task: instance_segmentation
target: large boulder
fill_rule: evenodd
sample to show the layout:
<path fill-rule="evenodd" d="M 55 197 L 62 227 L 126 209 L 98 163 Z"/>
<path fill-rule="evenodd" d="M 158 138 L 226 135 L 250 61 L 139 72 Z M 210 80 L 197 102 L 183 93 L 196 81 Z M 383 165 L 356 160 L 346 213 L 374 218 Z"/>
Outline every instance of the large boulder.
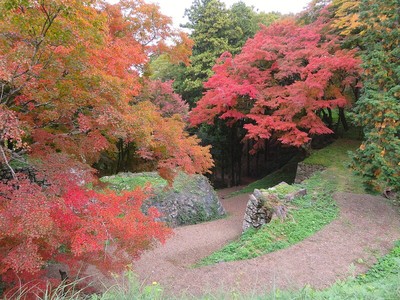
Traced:
<path fill-rule="evenodd" d="M 190 224 L 198 223 L 215 219 L 225 215 L 225 211 L 216 193 L 208 180 L 205 176 L 197 174 L 193 175 L 188 175 L 182 172 L 177 175 L 172 186 L 168 186 L 166 181 L 161 178 L 156 172 L 147 172 L 143 173 L 123 173 L 113 176 L 103 177 L 102 181 L 110 183 L 112 187 L 118 190 L 133 188 L 132 182 L 138 182 L 141 184 L 146 181 L 152 183 L 153 187 L 153 196 L 146 200 L 142 209 L 146 213 L 149 207 L 153 206 L 157 208 L 162 215 L 159 219 L 166 222 L 173 227 Z"/>

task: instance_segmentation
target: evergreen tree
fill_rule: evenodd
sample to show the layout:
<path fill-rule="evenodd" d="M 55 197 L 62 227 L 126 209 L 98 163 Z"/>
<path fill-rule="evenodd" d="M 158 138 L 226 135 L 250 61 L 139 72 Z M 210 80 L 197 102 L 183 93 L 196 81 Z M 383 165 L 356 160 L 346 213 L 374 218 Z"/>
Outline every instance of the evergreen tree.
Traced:
<path fill-rule="evenodd" d="M 358 124 L 364 127 L 365 140 L 355 154 L 352 166 L 357 172 L 363 176 L 367 184 L 375 190 L 384 191 L 389 188 L 396 190 L 400 190 L 400 70 L 399 66 L 400 56 L 400 32 L 399 28 L 400 14 L 399 0 L 383 0 L 378 2 L 369 0 L 362 0 L 360 7 L 360 21 L 362 29 L 364 51 L 363 56 L 364 66 L 364 83 L 363 92 L 356 108 L 356 117 Z"/>

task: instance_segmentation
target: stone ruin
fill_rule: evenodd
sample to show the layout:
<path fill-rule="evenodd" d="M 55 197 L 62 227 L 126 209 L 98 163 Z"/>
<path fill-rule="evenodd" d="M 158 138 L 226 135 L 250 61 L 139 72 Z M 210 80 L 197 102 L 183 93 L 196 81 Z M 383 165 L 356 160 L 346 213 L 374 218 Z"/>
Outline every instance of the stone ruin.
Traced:
<path fill-rule="evenodd" d="M 254 191 L 250 196 L 247 205 L 244 217 L 242 229 L 244 232 L 250 228 L 258 229 L 263 225 L 269 223 L 275 215 L 276 216 L 284 220 L 287 215 L 287 204 L 297 198 L 306 195 L 307 193 L 306 189 L 298 189 L 282 181 L 280 184 L 266 190 L 262 189 L 255 189 Z"/>

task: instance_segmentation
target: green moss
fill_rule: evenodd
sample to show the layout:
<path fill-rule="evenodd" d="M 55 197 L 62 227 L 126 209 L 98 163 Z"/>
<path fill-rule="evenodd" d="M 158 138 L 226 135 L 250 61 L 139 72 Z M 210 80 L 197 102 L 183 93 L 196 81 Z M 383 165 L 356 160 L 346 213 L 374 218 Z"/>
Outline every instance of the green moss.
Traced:
<path fill-rule="evenodd" d="M 132 190 L 138 187 L 143 187 L 149 184 L 156 188 L 162 188 L 167 186 L 167 181 L 159 176 L 158 174 L 149 172 L 147 173 L 139 173 L 135 174 L 131 173 L 122 173 L 117 175 L 111 176 L 107 176 L 100 178 L 100 182 L 108 183 L 109 187 L 117 191 L 128 190 Z"/>
<path fill-rule="evenodd" d="M 273 187 L 266 189 L 261 189 L 259 190 L 263 193 L 273 194 L 277 196 L 279 197 L 277 198 L 283 199 L 286 195 L 294 192 L 298 190 L 299 189 L 298 187 L 294 185 L 290 185 L 285 182 L 281 182 L 281 183 Z"/>
<path fill-rule="evenodd" d="M 184 225 L 188 225 L 195 224 L 203 222 L 214 219 L 216 218 L 212 215 L 208 215 L 206 211 L 206 209 L 204 205 L 199 203 L 194 203 L 194 209 L 195 213 L 183 212 L 181 212 L 178 216 L 178 218 L 179 224 Z"/>
<path fill-rule="evenodd" d="M 132 190 L 138 187 L 143 187 L 149 184 L 157 191 L 157 194 L 163 190 L 168 184 L 168 182 L 155 172 L 143 172 L 141 173 L 122 173 L 115 175 L 111 176 L 107 176 L 100 178 L 100 181 L 108 184 L 110 188 L 118 191 L 127 190 Z M 197 175 L 189 175 L 183 172 L 179 172 L 175 178 L 172 186 L 172 190 L 178 193 L 185 189 L 189 190 L 194 193 L 199 193 L 197 186 Z"/>

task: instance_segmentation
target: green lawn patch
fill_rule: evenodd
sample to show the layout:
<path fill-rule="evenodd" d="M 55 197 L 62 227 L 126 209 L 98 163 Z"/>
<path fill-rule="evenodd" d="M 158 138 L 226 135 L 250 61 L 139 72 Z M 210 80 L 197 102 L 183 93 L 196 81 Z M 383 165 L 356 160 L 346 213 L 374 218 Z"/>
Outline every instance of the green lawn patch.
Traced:
<path fill-rule="evenodd" d="M 343 169 L 347 169 L 347 165 L 349 162 L 349 151 L 354 151 L 360 146 L 361 142 L 357 140 L 343 139 L 339 139 L 334 142 L 326 147 L 322 149 L 316 150 L 312 150 L 311 155 L 302 162 L 306 164 L 320 165 L 326 167 L 330 167 L 334 166 Z"/>
<path fill-rule="evenodd" d="M 156 172 L 143 172 L 141 173 L 120 173 L 116 175 L 110 176 L 105 176 L 99 179 L 102 182 L 108 184 L 108 187 L 119 192 L 125 190 L 132 190 L 138 187 L 143 187 L 150 184 L 157 195 L 162 194 L 163 190 L 169 183 L 164 179 Z M 189 188 L 193 193 L 197 193 L 197 181 L 193 179 L 193 177 L 183 172 L 179 172 L 175 178 L 171 188 L 176 192 L 180 192 L 185 188 Z"/>
<path fill-rule="evenodd" d="M 107 183 L 110 188 L 119 192 L 125 190 L 133 190 L 137 187 L 143 187 L 149 184 L 153 186 L 153 188 L 162 188 L 168 185 L 167 181 L 154 172 L 144 172 L 142 173 L 121 173 L 116 175 L 110 176 L 105 176 L 99 179 L 102 183 Z"/>
<path fill-rule="evenodd" d="M 335 180 L 337 184 L 336 191 L 349 192 L 362 194 L 363 193 L 367 193 L 361 177 L 354 174 L 354 173 L 348 166 L 350 162 L 350 157 L 349 152 L 354 151 L 359 147 L 361 141 L 355 140 L 343 139 L 339 139 L 325 148 L 318 150 L 312 152 L 310 156 L 302 162 L 306 164 L 326 166 L 327 170 L 321 174 L 327 181 Z"/>

